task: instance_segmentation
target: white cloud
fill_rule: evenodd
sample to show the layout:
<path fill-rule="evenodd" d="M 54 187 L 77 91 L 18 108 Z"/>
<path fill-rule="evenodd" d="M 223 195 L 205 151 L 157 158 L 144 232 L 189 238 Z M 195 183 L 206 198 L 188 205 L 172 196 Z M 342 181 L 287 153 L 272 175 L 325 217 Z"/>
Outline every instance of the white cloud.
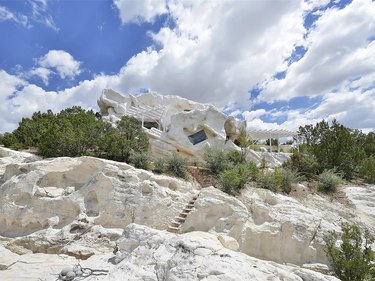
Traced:
<path fill-rule="evenodd" d="M 326 94 L 321 104 L 316 108 L 304 114 L 310 119 L 315 119 L 322 118 L 331 119 L 336 118 L 341 123 L 352 128 L 370 128 L 375 129 L 375 88 L 362 93 L 360 90 L 348 92 L 343 91 L 339 92 Z"/>
<path fill-rule="evenodd" d="M 20 14 L 16 14 L 7 9 L 6 7 L 0 6 L 0 22 L 3 21 L 12 20 L 21 25 L 28 28 L 29 27 L 30 27 L 28 19 L 26 16 Z"/>
<path fill-rule="evenodd" d="M 36 67 L 38 68 L 33 68 L 29 73 L 29 75 L 33 76 L 37 76 L 41 78 L 44 84 L 47 85 L 49 84 L 49 77 L 53 72 L 49 69 L 42 67 Z"/>
<path fill-rule="evenodd" d="M 54 21 L 51 15 L 47 13 L 48 7 L 48 0 L 27 0 L 31 7 L 31 13 L 27 13 L 27 16 L 23 14 L 18 13 L 14 13 L 5 7 L 0 6 L 0 22 L 3 21 L 12 20 L 21 25 L 27 28 L 31 28 L 33 22 L 41 23 L 47 27 L 57 31 L 59 30 Z"/>
<path fill-rule="evenodd" d="M 264 101 L 271 100 L 288 100 L 294 97 L 303 96 L 316 96 L 321 95 L 346 84 L 351 79 L 361 77 L 365 77 L 374 73 L 375 65 L 375 42 L 370 42 L 369 38 L 375 36 L 375 2 L 368 0 L 355 0 L 343 9 L 332 9 L 325 11 L 316 23 L 314 28 L 310 33 L 307 39 L 307 51 L 304 57 L 300 60 L 292 64 L 287 70 L 286 78 L 280 80 L 274 79 L 265 83 L 265 88 L 259 98 Z"/>
<path fill-rule="evenodd" d="M 115 5 L 119 11 L 121 20 L 123 24 L 131 22 L 136 23 L 149 22 L 153 22 L 156 17 L 167 12 L 166 5 L 166 0 L 160 0 L 156 1 L 152 0 L 114 0 Z"/>
<path fill-rule="evenodd" d="M 47 13 L 48 7 L 48 0 L 29 0 L 32 10 L 32 19 L 37 22 L 43 24 L 47 27 L 52 29 L 56 31 L 60 30 L 59 29 L 56 25 L 51 15 Z"/>
<path fill-rule="evenodd" d="M 46 91 L 42 88 L 32 84 L 30 84 L 23 80 L 0 69 L 0 79 L 2 82 L 0 86 L 0 132 L 11 131 L 16 128 L 18 122 L 24 117 L 30 117 L 36 111 L 46 111 L 50 109 L 57 112 L 63 109 L 74 105 L 78 105 L 84 108 L 97 108 L 96 103 L 102 89 L 110 87 L 119 90 L 116 86 L 118 83 L 118 76 L 110 76 L 100 75 L 91 80 L 84 80 L 74 87 L 60 91 Z"/>
<path fill-rule="evenodd" d="M 53 68 L 62 79 L 69 78 L 73 78 L 81 73 L 80 66 L 81 62 L 75 60 L 72 55 L 65 51 L 61 50 L 50 50 L 47 54 L 37 60 L 38 64 L 40 67 L 33 70 L 34 74 L 40 76 L 44 81 L 48 83 L 48 77 L 52 72 L 49 70 Z"/>
<path fill-rule="evenodd" d="M 334 9 L 322 10 L 320 18 L 309 32 L 304 27 L 304 17 L 309 9 L 326 6 L 326 0 L 308 1 L 183 1 L 129 1 L 113 0 L 124 24 L 131 22 L 141 23 L 154 21 L 156 16 L 166 13 L 174 22 L 174 27 L 167 26 L 154 33 L 149 33 L 155 44 L 133 56 L 116 76 L 99 75 L 90 80 L 82 81 L 75 87 L 58 92 L 47 92 L 35 85 L 13 86 L 25 81 L 7 74 L 13 81 L 7 92 L 15 92 L 15 96 L 1 105 L 0 131 L 14 124 L 23 116 L 30 116 L 33 111 L 52 109 L 56 111 L 75 104 L 96 109 L 96 100 L 103 88 L 109 87 L 124 93 L 131 89 L 146 87 L 164 94 L 176 94 L 201 102 L 211 102 L 222 107 L 236 101 L 236 108 L 249 109 L 249 89 L 266 80 L 265 89 L 260 96 L 262 101 L 288 100 L 297 96 L 322 96 L 322 102 L 313 109 L 291 109 L 267 112 L 263 109 L 255 111 L 245 111 L 243 115 L 251 128 L 283 128 L 295 130 L 298 126 L 319 121 L 323 118 L 330 120 L 335 117 L 348 126 L 359 128 L 375 128 L 374 103 L 374 74 L 375 44 L 367 39 L 375 33 L 374 2 L 363 0 L 355 0 L 342 10 Z M 38 65 L 32 71 L 47 83 L 51 74 L 56 73 L 62 78 L 72 78 L 80 73 L 80 63 L 65 51 L 52 50 L 37 60 Z M 304 57 L 288 66 L 287 60 L 294 49 L 300 45 L 306 46 L 308 50 Z M 286 121 L 280 125 L 262 121 L 263 117 L 283 117 Z M 282 80 L 272 80 L 273 74 L 287 69 L 286 78 Z"/>
<path fill-rule="evenodd" d="M 248 120 L 246 121 L 250 122 L 255 119 L 259 118 L 264 115 L 268 113 L 267 112 L 265 109 L 257 109 L 259 110 L 249 111 L 244 111 L 242 114 L 245 120 Z"/>
<path fill-rule="evenodd" d="M 0 131 L 8 131 L 13 129 L 19 120 L 23 116 L 16 116 L 16 118 L 11 118 L 13 117 L 10 111 L 10 106 L 12 102 L 11 98 L 19 89 L 28 83 L 22 79 L 15 76 L 8 74 L 5 70 L 0 70 L 0 113 L 1 111 L 0 118 Z"/>
<path fill-rule="evenodd" d="M 122 88 L 126 89 L 146 86 L 161 93 L 176 94 L 202 102 L 214 102 L 218 105 L 222 106 L 234 100 L 246 108 L 249 89 L 260 81 L 272 76 L 275 70 L 284 68 L 286 64 L 285 60 L 293 50 L 295 45 L 302 42 L 305 31 L 303 24 L 303 6 L 301 2 L 295 1 L 235 1 L 169 1 L 168 6 L 169 16 L 173 18 L 176 24 L 175 28 L 165 27 L 155 34 L 151 34 L 157 45 L 161 46 L 161 50 L 150 49 L 133 57 L 121 71 Z"/>

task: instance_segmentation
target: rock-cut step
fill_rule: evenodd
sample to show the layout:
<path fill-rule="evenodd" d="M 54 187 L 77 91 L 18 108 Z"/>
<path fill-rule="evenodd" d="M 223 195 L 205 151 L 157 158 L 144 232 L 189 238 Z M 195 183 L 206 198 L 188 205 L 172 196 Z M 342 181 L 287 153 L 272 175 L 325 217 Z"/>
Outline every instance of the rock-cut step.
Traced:
<path fill-rule="evenodd" d="M 180 230 L 182 225 L 185 221 L 189 213 L 193 210 L 195 202 L 197 199 L 199 195 L 199 192 L 198 195 L 194 196 L 182 210 L 179 215 L 174 218 L 169 225 L 167 231 L 174 233 L 178 233 Z"/>

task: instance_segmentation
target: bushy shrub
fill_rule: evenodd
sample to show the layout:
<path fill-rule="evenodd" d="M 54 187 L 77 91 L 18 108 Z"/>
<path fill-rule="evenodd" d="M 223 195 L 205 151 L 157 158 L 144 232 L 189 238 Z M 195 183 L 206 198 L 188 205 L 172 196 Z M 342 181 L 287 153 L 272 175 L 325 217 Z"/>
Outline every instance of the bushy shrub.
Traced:
<path fill-rule="evenodd" d="M 9 133 L 5 133 L 2 137 L 2 144 L 6 147 L 11 148 L 15 150 L 17 150 L 23 148 L 23 146 L 17 139 L 14 134 Z"/>
<path fill-rule="evenodd" d="M 233 165 L 242 164 L 246 162 L 246 154 L 245 154 L 240 151 L 234 150 L 229 150 L 225 155 L 226 160 L 233 164 Z"/>
<path fill-rule="evenodd" d="M 374 238 L 367 229 L 363 232 L 356 224 L 343 223 L 341 227 L 342 231 L 341 236 L 334 231 L 330 231 L 324 238 L 325 246 L 325 251 L 329 258 L 333 269 L 339 279 L 345 281 L 354 281 L 375 280 L 375 255 L 371 248 L 371 244 L 374 242 Z M 338 239 L 342 241 L 339 247 L 337 245 Z"/>
<path fill-rule="evenodd" d="M 166 158 L 166 171 L 172 175 L 182 178 L 187 178 L 187 163 L 186 159 L 176 152 L 175 151 L 172 155 Z"/>
<path fill-rule="evenodd" d="M 328 192 L 335 192 L 338 186 L 343 183 L 343 181 L 342 176 L 338 174 L 333 170 L 324 170 L 323 173 L 318 176 L 319 183 L 318 187 L 319 191 Z"/>
<path fill-rule="evenodd" d="M 260 169 L 266 169 L 268 165 L 268 162 L 265 157 L 262 157 L 261 160 L 260 165 Z"/>
<path fill-rule="evenodd" d="M 375 158 L 374 156 L 370 156 L 364 159 L 363 159 L 359 166 L 359 176 L 363 178 L 367 183 L 371 183 L 371 184 L 375 183 Z"/>
<path fill-rule="evenodd" d="M 283 163 L 283 167 L 284 167 L 290 170 L 296 170 L 300 175 L 304 176 L 308 179 L 310 179 L 318 174 L 318 164 L 314 156 L 312 155 L 299 152 L 294 152 L 288 160 Z"/>
<path fill-rule="evenodd" d="M 218 174 L 223 171 L 227 169 L 231 166 L 230 162 L 229 162 L 226 154 L 225 151 L 215 148 L 207 148 L 204 152 L 204 160 L 206 161 L 206 165 L 209 170 L 214 174 Z"/>
<path fill-rule="evenodd" d="M 242 189 L 250 177 L 252 172 L 249 168 L 250 168 L 248 165 L 244 164 L 240 164 L 230 169 L 222 171 L 219 175 L 219 183 L 222 187 L 224 192 L 225 192 L 232 195 L 236 194 L 240 189 Z"/>
<path fill-rule="evenodd" d="M 275 192 L 279 191 L 279 184 L 277 178 L 276 179 L 273 172 L 262 172 L 264 173 L 259 173 L 256 178 L 256 182 L 258 183 L 261 188 L 267 189 L 272 191 Z"/>
<path fill-rule="evenodd" d="M 252 180 L 256 180 L 256 178 L 259 173 L 259 169 L 255 163 L 251 161 L 246 161 L 243 165 L 245 166 L 249 174 L 249 179 Z"/>
<path fill-rule="evenodd" d="M 350 129 L 340 124 L 334 119 L 331 124 L 323 120 L 315 125 L 308 125 L 299 128 L 299 131 L 295 138 L 299 143 L 303 143 L 300 147 L 300 151 L 307 152 L 314 155 L 319 165 L 318 171 L 321 172 L 327 169 L 335 169 L 340 172 L 345 179 L 350 179 L 355 176 L 356 168 L 356 163 L 358 163 L 367 156 L 371 155 L 372 147 L 375 147 L 375 146 L 368 145 L 375 139 L 373 135 L 369 134 L 367 136 L 357 130 Z"/>
<path fill-rule="evenodd" d="M 167 172 L 166 163 L 166 159 L 162 157 L 161 157 L 154 160 L 153 171 L 160 174 L 165 173 Z"/>
<path fill-rule="evenodd" d="M 70 156 L 72 157 L 85 155 L 96 156 L 113 160 L 129 162 L 130 152 L 141 153 L 147 152 L 149 144 L 147 135 L 143 130 L 140 121 L 132 117 L 124 116 L 116 123 L 116 127 L 97 118 L 93 111 L 87 111 L 78 106 L 74 106 L 63 110 L 59 113 L 55 114 L 50 110 L 45 113 L 35 112 L 31 118 L 23 118 L 19 124 L 18 128 L 11 133 L 6 133 L 3 138 L 3 142 L 5 146 L 13 148 L 21 148 L 36 147 L 40 155 L 48 157 Z"/>
<path fill-rule="evenodd" d="M 136 168 L 148 170 L 150 165 L 148 164 L 150 164 L 148 155 L 144 153 L 136 153 L 132 152 L 129 159 L 131 164 Z"/>
<path fill-rule="evenodd" d="M 302 180 L 302 178 L 296 171 L 288 169 L 283 169 L 279 168 L 274 170 L 274 175 L 281 191 L 287 193 L 288 195 L 291 191 L 292 189 L 292 183 L 295 183 L 301 180 Z"/>
<path fill-rule="evenodd" d="M 298 182 L 301 178 L 296 171 L 280 168 L 276 168 L 271 172 L 267 172 L 259 173 L 256 179 L 257 183 L 263 188 L 270 190 L 274 192 L 280 192 L 290 193 L 292 188 L 292 183 Z"/>

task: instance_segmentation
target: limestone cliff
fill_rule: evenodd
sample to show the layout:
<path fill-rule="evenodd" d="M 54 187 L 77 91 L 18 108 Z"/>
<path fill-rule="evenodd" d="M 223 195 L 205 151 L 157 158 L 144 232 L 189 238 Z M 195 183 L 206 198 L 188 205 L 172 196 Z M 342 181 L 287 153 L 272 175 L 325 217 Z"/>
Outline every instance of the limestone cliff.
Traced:
<path fill-rule="evenodd" d="M 302 197 L 295 198 L 248 186 L 243 191 L 240 196 L 232 197 L 212 187 L 202 189 L 197 184 L 162 175 L 156 175 L 148 171 L 136 169 L 127 164 L 89 157 L 41 159 L 31 154 L 0 148 L 0 280 L 47 280 L 56 280 L 62 268 L 80 262 L 82 266 L 108 270 L 108 274 L 89 277 L 85 280 L 302 280 L 338 280 L 310 269 L 327 271 L 327 261 L 322 249 L 322 236 L 330 229 L 339 230 L 341 221 L 352 221 L 370 228 L 374 233 L 375 217 L 373 202 L 375 195 L 375 186 L 344 186 L 342 192 L 352 204 L 343 205 L 342 201 L 317 194 L 307 194 Z M 180 235 L 166 232 L 169 223 L 176 218 L 192 198 L 198 196 L 182 227 Z"/>

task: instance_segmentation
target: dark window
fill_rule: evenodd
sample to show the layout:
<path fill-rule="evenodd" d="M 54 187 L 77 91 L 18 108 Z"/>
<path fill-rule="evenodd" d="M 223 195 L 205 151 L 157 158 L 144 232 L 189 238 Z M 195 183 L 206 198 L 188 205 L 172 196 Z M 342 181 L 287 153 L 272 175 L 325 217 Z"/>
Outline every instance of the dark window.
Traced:
<path fill-rule="evenodd" d="M 188 136 L 188 137 L 190 141 L 193 145 L 197 144 L 207 139 L 207 136 L 204 130 L 200 130 L 202 131 L 199 131 L 195 133 Z"/>
<path fill-rule="evenodd" d="M 154 128 L 153 127 L 158 129 L 159 128 L 159 124 L 156 122 L 148 121 L 144 121 L 144 122 L 143 126 L 148 129 Z"/>

